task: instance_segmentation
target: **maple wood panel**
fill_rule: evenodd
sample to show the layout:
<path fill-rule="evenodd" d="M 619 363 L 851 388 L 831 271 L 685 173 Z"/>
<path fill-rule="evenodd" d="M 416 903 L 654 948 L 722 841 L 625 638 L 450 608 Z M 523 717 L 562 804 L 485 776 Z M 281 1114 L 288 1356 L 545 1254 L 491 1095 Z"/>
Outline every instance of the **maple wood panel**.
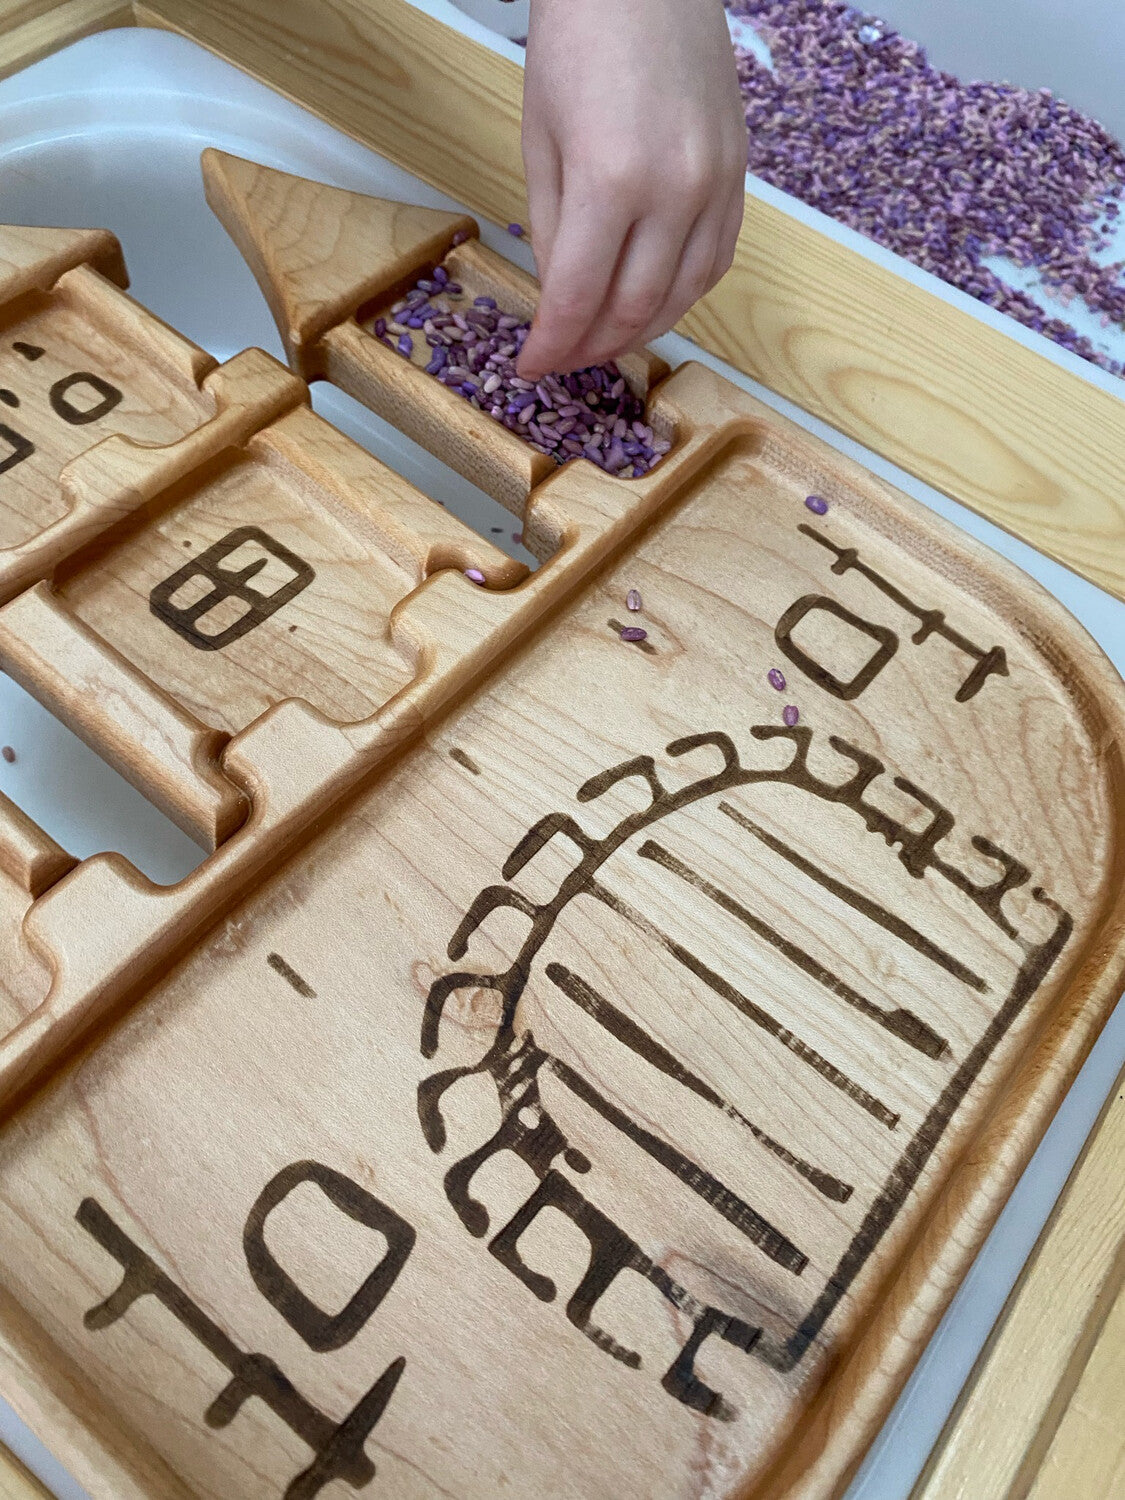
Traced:
<path fill-rule="evenodd" d="M 30 951 L 23 939 L 22 924 L 35 900 L 73 868 L 77 861 L 70 857 L 10 800 L 0 792 L 0 1025 L 6 1033 L 44 997 L 50 982 L 48 967 L 42 956 Z"/>
<path fill-rule="evenodd" d="M 393 424 L 518 515 L 522 513 L 531 490 L 555 470 L 555 460 L 425 373 L 430 351 L 419 336 L 408 358 L 378 339 L 374 328 L 393 321 L 393 308 L 422 273 L 440 263 L 468 308 L 475 296 L 492 296 L 507 313 L 531 321 L 539 292 L 535 279 L 478 242 L 476 223 L 467 217 L 397 204 L 335 189 L 210 149 L 203 153 L 202 166 L 208 201 L 245 256 L 272 310 L 293 370 L 310 380 L 327 379 Z M 666 363 L 649 351 L 624 356 L 618 368 L 642 402 L 652 386 L 669 372 Z"/>
<path fill-rule="evenodd" d="M 376 1483 L 401 1496 L 590 1495 L 826 1500 L 841 1494 L 1125 978 L 1122 686 L 1091 642 L 1027 579 L 698 365 L 656 380 L 649 417 L 674 447 L 650 474 L 624 482 L 578 461 L 531 485 L 522 527 L 543 565 L 531 576 L 307 410 L 302 382 L 251 352 L 204 376 L 216 415 L 145 458 L 120 434 L 70 461 L 106 524 L 0 611 L 0 659 L 169 807 L 239 810 L 210 833 L 215 852 L 179 886 L 158 889 L 115 855 L 77 864 L 0 803 L 0 911 L 16 983 L 0 1043 L 0 1389 L 96 1498 L 307 1496 Z M 341 261 L 316 254 L 332 325 L 289 344 L 295 361 L 356 319 L 388 256 L 422 271 L 435 253 L 421 222 L 402 235 L 356 235 Z M 236 237 L 260 248 L 293 236 L 274 208 L 294 191 L 257 170 Z M 401 208 L 301 187 L 307 223 L 405 222 Z"/>
<path fill-rule="evenodd" d="M 11 476 L 0 499 L 0 600 L 44 575 L 86 536 L 109 525 L 113 515 L 96 520 L 85 514 L 80 486 L 73 483 L 94 448 L 111 436 L 135 449 L 164 449 L 210 425 L 218 409 L 206 383 L 216 361 L 123 293 L 126 277 L 118 243 L 106 232 L 4 227 L 0 243 L 0 476 Z"/>
<path fill-rule="evenodd" d="M 50 1494 L 18 1460 L 0 1444 L 0 1500 L 50 1500 Z"/>
<path fill-rule="evenodd" d="M 241 1349 L 268 1351 L 316 1411 L 331 1429 L 370 1390 L 378 1479 L 395 1494 L 493 1495 L 507 1472 L 533 1494 L 833 1494 L 862 1451 L 909 1348 L 917 1348 L 1024 1156 L 1108 994 L 1086 1010 L 1079 971 L 1104 923 L 1120 852 L 1120 817 L 1092 750 L 1109 728 L 1083 684 L 1086 647 L 1050 662 L 1008 613 L 1015 599 L 897 505 L 892 536 L 878 492 L 754 413 L 752 430 L 737 426 L 624 556 L 295 861 L 255 892 L 101 1044 L 15 1117 L 0 1148 L 7 1286 L 63 1361 L 87 1369 L 131 1440 L 208 1495 L 276 1495 L 308 1466 L 309 1407 L 288 1411 L 304 1443 L 255 1402 L 214 1434 L 201 1419 L 226 1380 L 199 1308 Z M 286 1293 L 248 1226 L 270 1222 L 269 1250 L 317 1309 L 342 1307 L 371 1269 L 370 1232 L 386 1237 L 394 1282 L 355 1333 Z M 854 698 L 831 691 L 778 647 L 778 623 L 811 596 L 822 619 L 788 638 L 851 681 L 871 654 L 858 617 L 898 648 Z M 750 413 L 701 371 L 676 376 L 667 398 L 701 424 L 704 399 Z M 624 645 L 611 625 L 630 586 L 643 593 L 651 651 Z M 780 660 L 803 723 L 787 730 L 764 668 Z M 584 1437 L 564 1463 L 541 1414 L 562 1408 Z M 941 599 L 942 628 L 915 646 L 901 628 Z M 268 1086 L 234 1086 L 225 1060 L 238 1057 Z M 546 487 L 557 507 L 586 481 L 577 471 Z M 802 503 L 812 482 L 832 506 L 820 521 Z M 153 1366 L 139 1397 L 133 1371 L 142 1347 Z"/>
<path fill-rule="evenodd" d="M 7 549 L 0 661 L 214 848 L 190 877 L 161 889 L 112 853 L 78 863 L 0 800 L 0 953 L 15 975 L 0 1010 L 0 1391 L 97 1500 L 291 1500 L 376 1485 L 401 1496 L 638 1495 L 657 1500 L 826 1500 L 841 1495 L 1125 981 L 1125 692 L 1097 646 L 1030 580 L 701 366 L 648 366 L 651 421 L 673 448 L 649 474 L 626 482 L 579 460 L 538 479 L 476 413 L 470 425 L 542 566 L 531 576 L 309 410 L 305 383 L 256 350 L 216 367 L 124 299 L 119 359 L 142 422 L 165 410 L 168 359 L 201 419 L 151 445 L 113 429 L 22 489 L 29 453 L 0 475 L 14 515 L 33 491 L 74 505 Z M 433 263 L 433 225 L 395 206 L 254 170 L 258 190 L 223 208 L 242 246 L 300 245 L 306 291 L 289 354 L 315 363 L 319 341 L 363 322 L 363 302 Z M 56 288 L 77 279 L 117 306 L 106 237 L 0 233 L 7 300 L 43 296 L 40 348 L 71 315 Z M 294 263 L 266 253 L 259 270 L 280 313 Z M 332 259 L 308 226 L 370 224 Z M 438 409 L 409 416 L 439 452 L 451 445 Z M 401 398 L 427 404 L 420 375 Z"/>

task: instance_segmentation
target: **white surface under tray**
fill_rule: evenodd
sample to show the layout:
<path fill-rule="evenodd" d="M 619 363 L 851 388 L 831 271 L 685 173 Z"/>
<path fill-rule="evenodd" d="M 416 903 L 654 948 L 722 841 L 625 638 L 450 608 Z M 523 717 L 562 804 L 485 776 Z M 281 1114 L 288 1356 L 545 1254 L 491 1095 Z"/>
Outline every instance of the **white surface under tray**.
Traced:
<path fill-rule="evenodd" d="M 295 172 L 358 190 L 439 206 L 454 206 L 446 198 L 189 42 L 157 31 L 127 30 L 92 37 L 0 83 L 0 221 L 108 227 L 122 239 L 137 298 L 222 359 L 251 344 L 282 354 L 267 308 L 234 246 L 205 206 L 198 166 L 199 151 L 210 144 Z M 1125 1059 L 1125 1006 L 1119 1006 L 850 1490 L 848 1500 L 904 1500 Z M 202 857 L 200 851 L 13 684 L 0 678 L 0 741 L 17 749 L 15 765 L 0 764 L 0 786 L 77 855 L 118 847 L 156 879 L 175 880 Z M 1022 566 L 1061 600 L 1125 670 L 1125 606 L 673 335 L 658 346 L 673 363 L 699 358 Z M 513 551 L 511 517 L 396 432 L 339 394 L 319 387 L 316 407 L 429 493 Z M 0 1437 L 64 1500 L 82 1500 L 82 1491 L 13 1415 L 0 1404 Z M 528 266 L 531 253 L 496 226 L 485 226 L 485 241 Z M 935 295 L 974 305 L 934 283 Z M 430 0 L 425 8 L 451 10 L 446 0 Z"/>

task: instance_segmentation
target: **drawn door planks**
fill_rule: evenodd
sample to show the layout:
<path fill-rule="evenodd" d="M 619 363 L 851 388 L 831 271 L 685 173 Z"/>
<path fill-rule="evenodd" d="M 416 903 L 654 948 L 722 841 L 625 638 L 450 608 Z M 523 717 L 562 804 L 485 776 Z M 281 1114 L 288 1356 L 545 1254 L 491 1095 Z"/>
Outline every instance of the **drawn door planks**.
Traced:
<path fill-rule="evenodd" d="M 709 372 L 689 364 L 654 386 L 650 414 L 676 445 L 651 476 L 623 482 L 577 462 L 538 482 L 497 443 L 484 470 L 510 497 L 531 480 L 523 527 L 546 562 L 529 578 L 313 416 L 299 399 L 228 453 L 212 455 L 0 613 L 0 661 L 61 703 L 67 656 L 40 646 L 43 619 L 66 616 L 148 692 L 217 734 L 211 764 L 250 811 L 182 885 L 158 892 L 115 856 L 77 867 L 7 819 L 19 948 L 38 964 L 0 1049 L 0 1386 L 95 1496 L 304 1497 L 355 1492 L 401 1496 L 829 1497 L 840 1493 L 1124 981 L 1122 686 L 1090 641 L 1030 582 Z M 443 244 L 427 226 L 327 265 L 334 323 L 289 348 L 296 360 L 362 319 L 390 282 L 430 269 Z M 253 209 L 297 194 L 309 225 L 403 218 L 400 208 L 276 182 L 255 168 L 238 235 L 266 264 L 286 220 Z M 195 646 L 209 590 L 236 592 L 247 609 Z M 642 592 L 645 642 L 620 640 L 628 589 Z M 308 619 L 312 666 L 298 679 L 282 649 Z M 234 525 L 259 530 L 235 565 L 213 550 Z M 101 729 L 144 780 L 141 736 Z M 489 423 L 466 404 L 461 438 L 486 446 Z M 174 757 L 164 767 L 173 788 L 192 783 Z M 411 420 L 447 446 L 432 412 Z"/>

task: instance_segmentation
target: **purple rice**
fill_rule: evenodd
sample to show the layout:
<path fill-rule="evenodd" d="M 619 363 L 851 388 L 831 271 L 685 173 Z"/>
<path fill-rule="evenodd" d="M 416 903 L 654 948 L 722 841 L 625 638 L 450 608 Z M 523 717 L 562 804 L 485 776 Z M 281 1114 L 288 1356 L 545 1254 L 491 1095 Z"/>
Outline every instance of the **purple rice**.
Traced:
<path fill-rule="evenodd" d="M 771 51 L 772 71 L 747 48 L 735 46 L 749 136 L 749 171 L 1117 376 L 1125 368 L 1057 314 L 1046 313 L 1029 295 L 1006 284 L 985 262 L 996 256 L 1037 274 L 1045 290 L 1064 307 L 1077 298 L 1108 326 L 1125 324 L 1125 288 L 1121 264 L 1104 263 L 1125 192 L 1125 149 L 1106 129 L 1043 89 L 1033 91 L 1005 83 L 963 82 L 931 65 L 923 48 L 875 18 L 838 0 L 724 0 L 731 14 L 751 25 Z"/>
<path fill-rule="evenodd" d="M 638 478 L 651 471 L 671 448 L 670 441 L 658 437 L 645 420 L 644 403 L 630 389 L 615 362 L 563 375 L 549 375 L 534 383 L 516 375 L 516 362 L 530 331 L 530 324 L 503 310 L 491 296 L 477 296 L 463 312 L 452 305 L 463 296 L 463 288 L 439 265 L 372 325 L 375 336 L 406 358 L 412 358 L 415 343 L 404 327 L 421 329 L 431 355 L 423 369 L 439 382 L 561 464 L 582 456 L 616 477 Z"/>

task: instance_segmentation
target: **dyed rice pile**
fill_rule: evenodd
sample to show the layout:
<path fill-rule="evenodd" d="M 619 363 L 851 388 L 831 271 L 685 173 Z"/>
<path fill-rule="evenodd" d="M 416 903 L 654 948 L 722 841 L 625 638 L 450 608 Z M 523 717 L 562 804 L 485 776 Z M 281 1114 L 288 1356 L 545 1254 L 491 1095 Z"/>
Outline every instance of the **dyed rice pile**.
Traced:
<path fill-rule="evenodd" d="M 1031 297 L 1004 284 L 983 262 L 996 255 L 1035 271 L 1065 306 L 1078 297 L 1108 326 L 1125 324 L 1125 288 L 1120 284 L 1121 264 L 1101 265 L 1095 257 L 1107 248 L 1125 184 L 1125 153 L 1109 132 L 1043 90 L 1034 92 L 1003 84 L 961 81 L 930 66 L 923 49 L 871 17 L 835 0 L 725 0 L 730 14 L 749 23 L 771 50 L 773 72 L 742 46 L 736 47 L 750 140 L 750 171 L 1115 374 L 1125 369 L 1060 317 L 1047 314 Z"/>
<path fill-rule="evenodd" d="M 421 335 L 432 352 L 426 372 L 560 464 L 582 456 L 619 478 L 639 477 L 650 471 L 670 449 L 670 442 L 658 438 L 645 422 L 644 403 L 634 394 L 613 362 L 563 376 L 550 375 L 535 383 L 518 377 L 514 365 L 531 326 L 499 308 L 494 298 L 480 295 L 461 311 L 454 304 L 464 303 L 464 291 L 440 265 L 392 308 L 392 318 L 375 320 L 374 335 L 405 358 L 413 357 L 416 335 Z"/>

